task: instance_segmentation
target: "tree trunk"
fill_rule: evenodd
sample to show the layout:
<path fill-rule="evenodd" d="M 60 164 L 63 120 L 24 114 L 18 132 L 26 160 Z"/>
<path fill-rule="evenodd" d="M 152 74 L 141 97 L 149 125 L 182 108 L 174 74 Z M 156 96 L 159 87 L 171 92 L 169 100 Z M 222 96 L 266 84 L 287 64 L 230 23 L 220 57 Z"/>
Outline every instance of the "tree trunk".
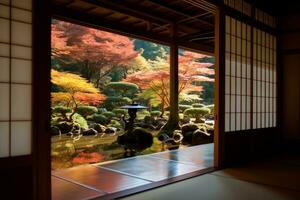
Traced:
<path fill-rule="evenodd" d="M 170 48 L 170 113 L 168 121 L 162 128 L 159 133 L 165 133 L 169 135 L 170 136 L 172 136 L 174 131 L 175 130 L 179 128 L 179 124 L 178 105 L 178 93 L 179 95 L 178 88 L 179 81 L 178 78 L 178 45 L 176 39 L 177 26 L 174 22 L 174 24 L 172 24 L 172 40 L 173 38 Z"/>

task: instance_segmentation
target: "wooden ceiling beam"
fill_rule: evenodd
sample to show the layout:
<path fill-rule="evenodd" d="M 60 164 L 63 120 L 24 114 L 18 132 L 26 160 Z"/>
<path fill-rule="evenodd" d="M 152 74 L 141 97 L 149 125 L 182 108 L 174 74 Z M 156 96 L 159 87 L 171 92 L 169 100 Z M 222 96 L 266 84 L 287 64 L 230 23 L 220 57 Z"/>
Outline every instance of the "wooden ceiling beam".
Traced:
<path fill-rule="evenodd" d="M 118 3 L 115 3 L 111 0 L 82 0 L 82 1 L 90 4 L 96 6 L 111 10 L 115 11 L 120 13 L 129 15 L 139 19 L 160 25 L 167 23 L 171 23 L 173 22 L 169 20 L 164 18 L 159 17 L 149 14 L 146 12 L 139 9 L 135 9 L 131 6 L 124 6 L 124 3 L 126 2 L 122 2 L 122 4 Z"/>
<path fill-rule="evenodd" d="M 214 27 L 214 24 L 211 23 L 207 21 L 200 19 L 195 16 L 191 15 L 188 13 L 184 11 L 180 10 L 177 9 L 179 8 L 175 8 L 175 7 L 160 0 L 146 0 L 158 6 L 159 6 L 169 10 L 175 13 L 184 17 L 186 17 L 187 18 L 179 21 L 188 21 L 190 19 L 196 20 L 204 24 L 208 25 L 212 27 Z"/>
<path fill-rule="evenodd" d="M 56 5 L 52 5 L 52 9 L 51 7 L 53 17 L 62 20 L 68 21 L 72 23 L 75 23 L 106 31 L 127 36 L 129 37 L 142 39 L 158 43 L 165 45 L 171 45 L 172 42 L 171 37 L 162 36 L 151 31 L 147 31 L 146 29 L 140 29 L 130 26 L 127 24 L 122 24 L 115 22 L 109 20 L 101 17 L 98 17 L 93 14 L 87 13 L 69 8 Z M 213 46 L 211 46 L 199 43 L 194 43 L 186 41 L 178 41 L 178 44 L 183 48 L 188 49 L 199 52 L 213 54 Z"/>

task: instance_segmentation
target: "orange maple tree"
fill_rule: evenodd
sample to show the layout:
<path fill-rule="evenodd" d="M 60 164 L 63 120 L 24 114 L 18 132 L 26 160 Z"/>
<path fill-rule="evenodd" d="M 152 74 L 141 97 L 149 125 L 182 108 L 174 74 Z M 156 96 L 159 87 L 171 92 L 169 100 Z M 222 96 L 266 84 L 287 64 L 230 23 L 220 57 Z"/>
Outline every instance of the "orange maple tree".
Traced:
<path fill-rule="evenodd" d="M 64 105 L 73 109 L 73 111 L 69 118 L 70 120 L 76 111 L 78 104 L 88 105 L 92 105 L 96 106 L 105 100 L 105 96 L 99 93 L 98 89 L 95 88 L 92 83 L 88 83 L 87 80 L 78 75 L 66 72 L 60 72 L 53 69 L 51 71 L 51 82 L 63 90 L 59 92 L 51 92 L 52 100 L 52 104 L 60 104 Z"/>

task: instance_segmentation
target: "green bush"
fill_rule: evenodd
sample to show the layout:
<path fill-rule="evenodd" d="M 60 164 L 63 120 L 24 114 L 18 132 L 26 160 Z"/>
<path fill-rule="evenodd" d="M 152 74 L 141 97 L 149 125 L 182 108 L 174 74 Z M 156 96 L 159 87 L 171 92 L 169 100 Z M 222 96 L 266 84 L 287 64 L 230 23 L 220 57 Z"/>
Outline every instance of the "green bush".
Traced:
<path fill-rule="evenodd" d="M 121 117 L 123 115 L 127 115 L 128 112 L 127 109 L 113 109 L 113 111 L 111 112 L 115 113 L 116 116 Z"/>
<path fill-rule="evenodd" d="M 146 110 L 139 110 L 137 113 L 137 118 L 136 119 L 138 120 L 142 120 L 146 117 L 144 116 L 150 116 L 150 112 Z"/>
<path fill-rule="evenodd" d="M 194 122 L 199 123 L 201 122 L 201 117 L 203 117 L 208 114 L 210 114 L 210 109 L 205 107 L 201 107 L 203 108 L 191 108 L 187 109 L 184 111 L 184 115 L 187 116 L 195 117 L 196 119 L 196 121 Z"/>
<path fill-rule="evenodd" d="M 72 111 L 73 110 L 65 106 L 56 106 L 52 108 L 52 113 L 58 113 L 56 114 L 66 115 L 67 113 L 71 113 Z"/>
<path fill-rule="evenodd" d="M 206 108 L 210 109 L 210 113 L 213 114 L 214 112 L 214 104 L 210 104 L 212 105 L 207 105 Z"/>
<path fill-rule="evenodd" d="M 72 117 L 73 123 L 79 125 L 80 129 L 81 128 L 87 129 L 88 127 L 87 120 L 86 122 L 85 118 L 80 115 L 81 114 L 75 113 Z"/>
<path fill-rule="evenodd" d="M 101 124 L 107 124 L 109 120 L 108 119 L 107 117 L 101 114 L 94 114 L 92 119 L 93 119 L 94 122 Z"/>
<path fill-rule="evenodd" d="M 114 127 L 120 129 L 122 129 L 123 128 L 120 122 L 116 120 L 111 120 L 109 124 L 106 126 L 110 127 Z"/>
<path fill-rule="evenodd" d="M 179 111 L 183 112 L 187 109 L 192 108 L 192 106 L 190 105 L 186 105 L 180 104 L 178 105 Z"/>
<path fill-rule="evenodd" d="M 101 114 L 103 115 L 108 119 L 110 120 L 112 118 L 116 116 L 117 115 L 113 112 L 107 111 L 109 112 L 105 112 Z"/>
<path fill-rule="evenodd" d="M 193 106 L 191 107 L 197 108 L 201 108 L 206 106 L 204 104 L 196 103 L 191 105 Z"/>
<path fill-rule="evenodd" d="M 85 118 L 98 112 L 98 109 L 96 107 L 92 106 L 78 106 L 76 110 L 76 114 L 77 113 L 81 115 Z"/>
<path fill-rule="evenodd" d="M 159 117 L 161 115 L 161 111 L 151 111 L 150 114 L 152 117 Z"/>
<path fill-rule="evenodd" d="M 108 110 L 114 110 L 112 109 L 117 108 L 124 105 L 132 103 L 132 100 L 130 98 L 126 97 L 120 97 L 112 96 L 108 96 L 102 105 L 102 106 Z"/>

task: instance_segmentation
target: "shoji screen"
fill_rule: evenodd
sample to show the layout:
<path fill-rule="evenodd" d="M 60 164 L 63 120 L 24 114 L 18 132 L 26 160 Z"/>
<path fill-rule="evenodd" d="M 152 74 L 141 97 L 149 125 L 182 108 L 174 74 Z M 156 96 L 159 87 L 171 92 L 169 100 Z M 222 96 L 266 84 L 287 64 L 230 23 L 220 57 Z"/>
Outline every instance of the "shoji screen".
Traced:
<path fill-rule="evenodd" d="M 225 83 L 225 131 L 230 132 L 250 129 L 254 129 L 276 127 L 277 100 L 277 96 L 276 92 L 277 88 L 276 59 L 276 37 L 270 34 L 245 24 L 233 18 L 226 16 L 226 41 Z"/>
<path fill-rule="evenodd" d="M 276 97 L 276 90 L 277 86 L 276 81 L 276 41 L 275 37 L 265 32 L 255 28 L 253 30 L 253 95 L 253 128 L 261 128 L 276 127 L 276 106 L 277 102 Z"/>
<path fill-rule="evenodd" d="M 0 0 L 0 84 L 0 157 L 6 157 L 23 155 L 27 155 L 31 153 L 31 122 L 32 118 L 31 113 L 32 95 L 32 23 L 31 0 Z"/>
<path fill-rule="evenodd" d="M 250 116 L 251 108 L 251 27 L 243 23 L 228 16 L 226 16 L 226 52 L 225 75 L 225 131 L 235 131 L 249 129 L 251 128 L 251 114 Z"/>

